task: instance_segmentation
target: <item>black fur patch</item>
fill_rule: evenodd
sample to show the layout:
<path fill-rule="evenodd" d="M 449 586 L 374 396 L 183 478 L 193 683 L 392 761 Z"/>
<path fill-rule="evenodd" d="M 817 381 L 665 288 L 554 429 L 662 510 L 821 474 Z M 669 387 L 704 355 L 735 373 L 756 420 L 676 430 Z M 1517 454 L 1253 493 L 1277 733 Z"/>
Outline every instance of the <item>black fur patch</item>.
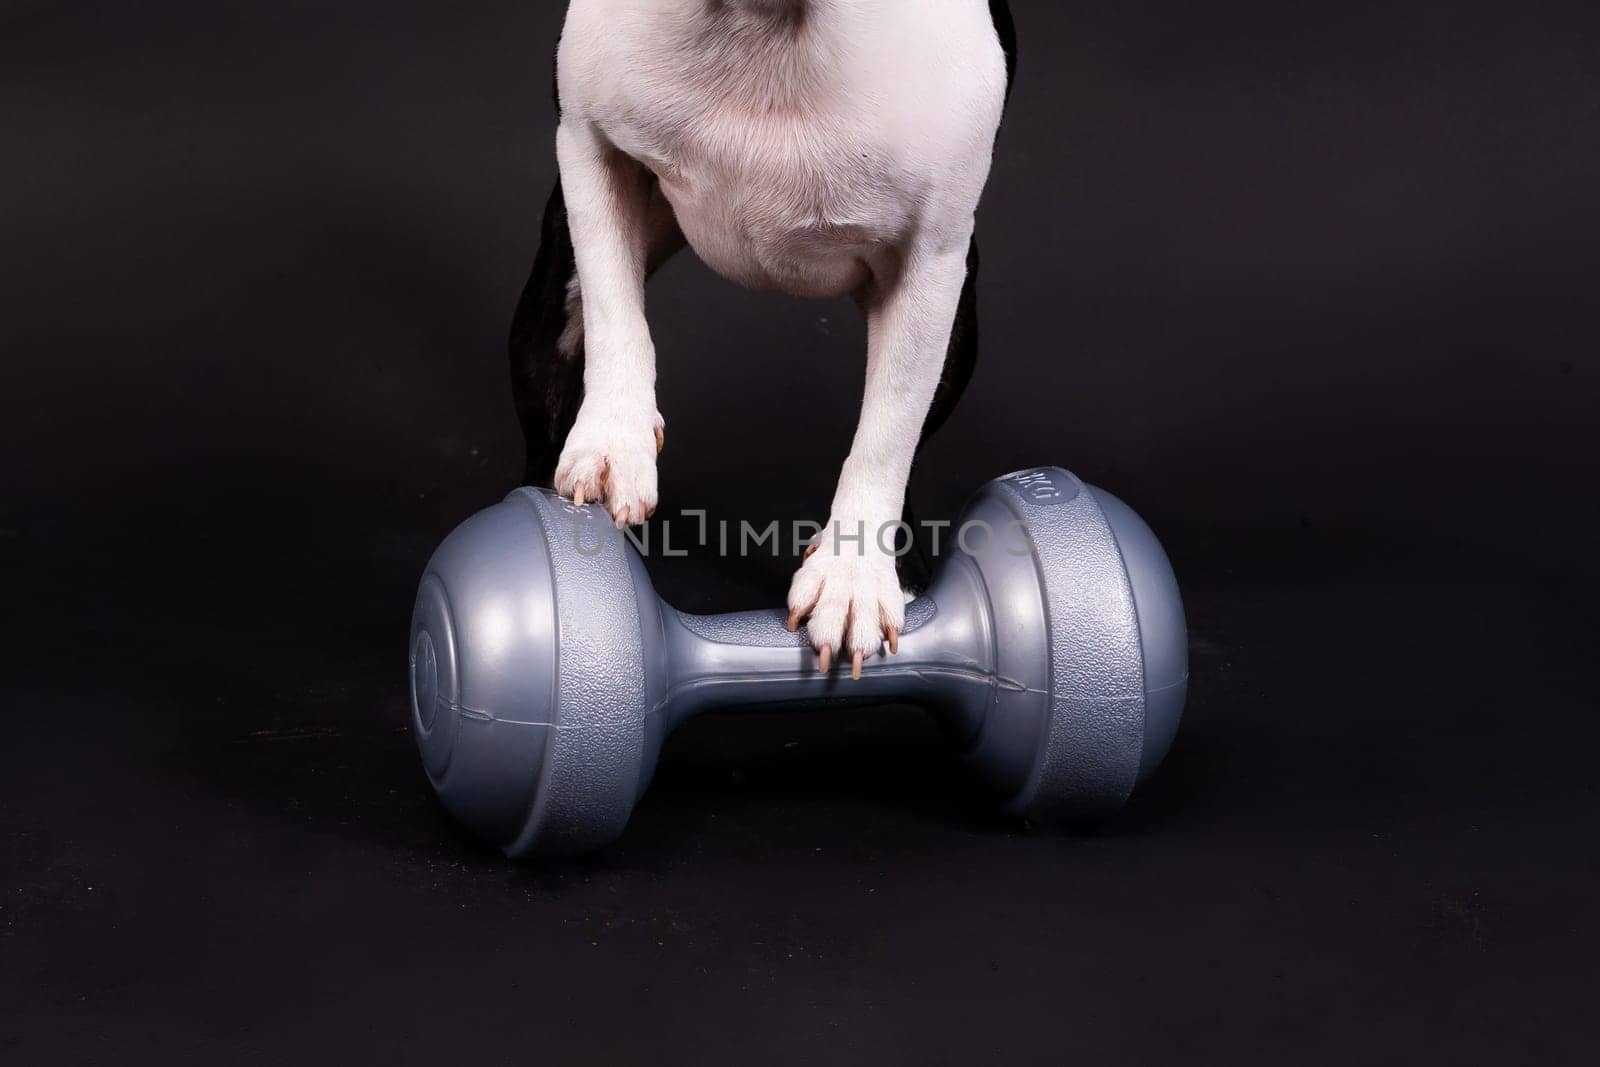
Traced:
<path fill-rule="evenodd" d="M 557 345 L 567 326 L 567 289 L 577 267 L 561 183 L 557 181 L 548 201 L 543 220 L 539 252 L 514 317 L 509 341 L 510 371 L 514 402 L 525 435 L 526 455 L 523 485 L 548 485 L 552 479 L 561 448 L 581 406 L 584 363 L 581 344 L 573 354 L 563 355 Z"/>

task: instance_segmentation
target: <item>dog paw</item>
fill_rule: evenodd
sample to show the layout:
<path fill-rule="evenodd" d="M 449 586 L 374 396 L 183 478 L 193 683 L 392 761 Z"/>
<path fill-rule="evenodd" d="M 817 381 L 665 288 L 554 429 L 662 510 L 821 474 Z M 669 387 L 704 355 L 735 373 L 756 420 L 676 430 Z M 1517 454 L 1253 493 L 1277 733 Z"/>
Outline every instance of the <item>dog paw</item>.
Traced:
<path fill-rule="evenodd" d="M 558 493 L 580 505 L 588 503 L 602 506 L 619 527 L 643 523 L 655 511 L 658 501 L 656 459 L 664 443 L 664 422 L 654 407 L 592 403 L 586 400 L 568 437 L 557 466 L 554 487 Z"/>
<path fill-rule="evenodd" d="M 852 676 L 859 680 L 865 659 L 879 654 L 886 646 L 891 654 L 898 652 L 899 633 L 904 629 L 905 596 L 900 586 L 893 557 L 869 546 L 864 549 L 849 543 L 831 545 L 825 542 L 809 556 L 793 580 L 788 599 L 790 629 L 795 632 L 804 621 L 811 641 L 819 654 L 819 670 L 829 672 L 836 656 L 850 659 Z"/>

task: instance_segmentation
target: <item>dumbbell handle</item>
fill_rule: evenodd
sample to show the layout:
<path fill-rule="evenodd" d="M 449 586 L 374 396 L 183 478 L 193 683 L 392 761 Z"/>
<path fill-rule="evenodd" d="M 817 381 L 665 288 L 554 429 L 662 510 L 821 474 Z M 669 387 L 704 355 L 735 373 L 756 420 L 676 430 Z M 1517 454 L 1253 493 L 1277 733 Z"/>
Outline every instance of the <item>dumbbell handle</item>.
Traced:
<path fill-rule="evenodd" d="M 975 565 L 962 555 L 950 559 L 928 595 L 907 606 L 905 631 L 900 635 L 898 655 L 884 653 L 865 662 L 860 680 L 852 680 L 848 656 L 827 674 L 820 673 L 817 655 L 806 632 L 790 633 L 782 611 L 762 611 L 709 616 L 690 615 L 662 605 L 662 635 L 669 679 L 665 718 L 669 729 L 700 712 L 728 706 L 875 703 L 901 701 L 921 704 L 979 722 L 991 692 L 1005 681 L 996 676 L 993 627 Z"/>

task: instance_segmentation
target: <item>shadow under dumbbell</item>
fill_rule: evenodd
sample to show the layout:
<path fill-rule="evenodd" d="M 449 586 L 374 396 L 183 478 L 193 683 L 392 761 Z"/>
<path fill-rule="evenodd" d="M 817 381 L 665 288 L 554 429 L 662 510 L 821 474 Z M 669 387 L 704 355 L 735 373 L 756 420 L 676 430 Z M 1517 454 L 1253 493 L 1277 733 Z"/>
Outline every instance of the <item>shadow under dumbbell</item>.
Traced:
<path fill-rule="evenodd" d="M 829 847 L 879 850 L 892 840 L 895 853 L 919 835 L 908 831 L 920 826 L 941 837 L 951 832 L 1003 836 L 1023 831 L 1023 822 L 1000 815 L 978 778 L 964 766 L 927 712 L 905 704 L 848 709 L 713 713 L 686 724 L 668 740 L 658 772 L 617 849 L 628 852 L 731 850 L 747 858 L 768 858 Z"/>

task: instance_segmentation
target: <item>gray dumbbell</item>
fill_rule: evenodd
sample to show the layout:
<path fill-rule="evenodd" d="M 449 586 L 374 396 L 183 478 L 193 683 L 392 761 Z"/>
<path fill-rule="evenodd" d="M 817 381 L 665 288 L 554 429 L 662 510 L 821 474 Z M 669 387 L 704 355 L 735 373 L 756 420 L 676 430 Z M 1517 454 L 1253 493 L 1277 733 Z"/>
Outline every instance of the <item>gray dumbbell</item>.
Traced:
<path fill-rule="evenodd" d="M 915 702 L 933 711 L 1007 811 L 1037 818 L 1087 820 L 1114 814 L 1163 759 L 1178 727 L 1187 689 L 1187 641 L 1180 595 L 1169 562 L 1152 532 L 1124 503 L 1058 468 L 1040 468 L 994 480 L 974 497 L 957 529 L 963 532 L 927 595 L 909 605 L 898 654 L 870 660 L 858 682 L 844 669 L 823 676 L 805 634 L 789 633 L 782 610 L 699 617 L 679 612 L 657 599 L 635 547 L 593 512 L 541 491 L 522 489 L 461 525 L 436 552 L 422 581 L 413 618 L 410 655 L 413 725 L 430 781 L 454 816 L 513 856 L 585 851 L 616 840 L 650 781 L 665 736 L 684 720 L 706 709 L 819 702 Z"/>

